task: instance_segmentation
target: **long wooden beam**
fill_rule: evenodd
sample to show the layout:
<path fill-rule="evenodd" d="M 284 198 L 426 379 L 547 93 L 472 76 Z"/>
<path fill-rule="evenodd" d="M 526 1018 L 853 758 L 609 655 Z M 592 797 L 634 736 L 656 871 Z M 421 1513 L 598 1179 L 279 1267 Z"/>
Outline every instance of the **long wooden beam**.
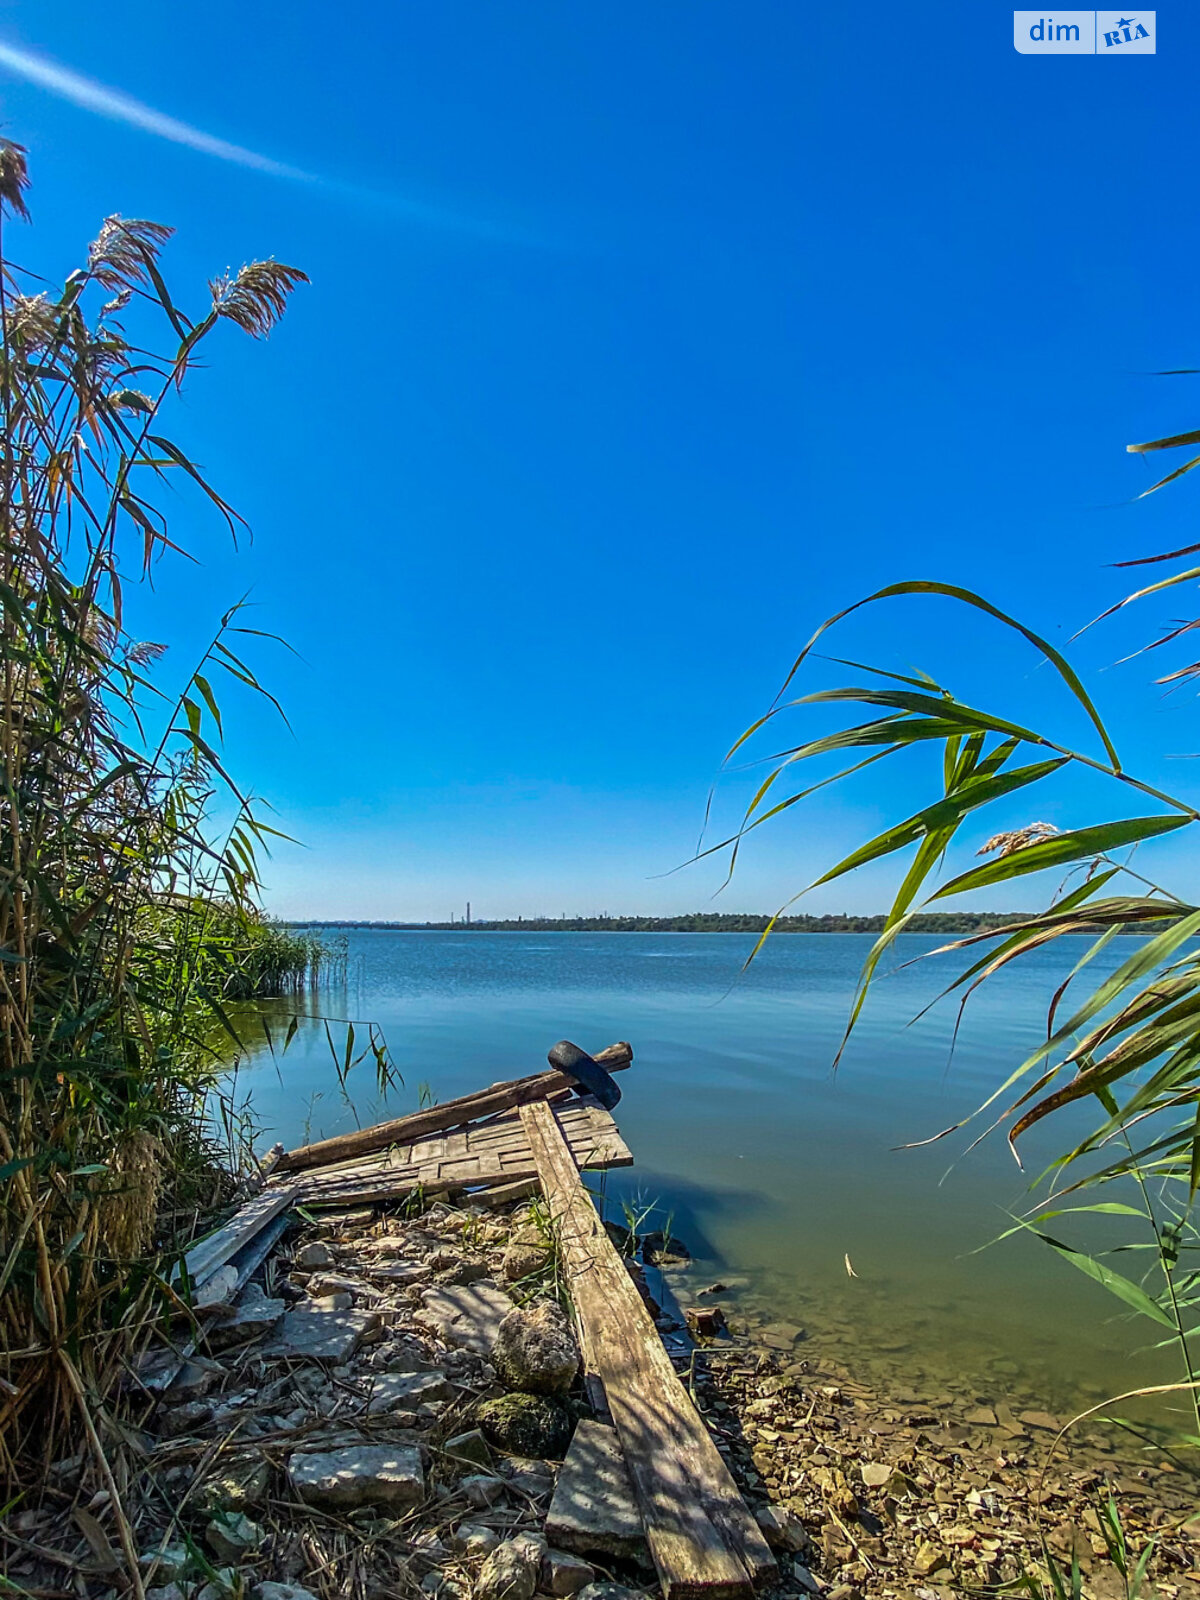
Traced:
<path fill-rule="evenodd" d="M 647 1539 L 667 1600 L 747 1600 L 757 1586 L 776 1577 L 776 1562 L 675 1370 L 639 1294 L 595 1210 L 552 1107 L 544 1102 L 523 1104 L 520 1113 L 556 1229 L 559 1249 L 579 1328 L 585 1367 L 600 1377 L 643 1518 Z"/>
<path fill-rule="evenodd" d="M 272 1170 L 272 1176 L 324 1166 L 383 1149 L 393 1144 L 408 1144 L 432 1134 L 532 1102 L 536 1102 L 573 1087 L 573 1081 L 560 1072 L 550 1071 L 494 1085 L 487 1089 L 362 1130 L 323 1140 L 283 1153 Z M 594 1059 L 610 1071 L 622 1070 L 632 1063 L 632 1047 L 621 1041 L 600 1052 Z"/>

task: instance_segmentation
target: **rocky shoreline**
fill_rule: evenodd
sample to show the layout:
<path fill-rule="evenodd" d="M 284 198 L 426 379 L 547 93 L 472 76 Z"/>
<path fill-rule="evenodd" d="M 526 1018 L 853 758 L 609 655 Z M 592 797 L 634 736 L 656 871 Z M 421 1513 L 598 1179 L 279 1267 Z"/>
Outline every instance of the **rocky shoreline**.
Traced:
<path fill-rule="evenodd" d="M 438 1201 L 426 1208 L 366 1207 L 294 1225 L 236 1302 L 200 1309 L 203 1339 L 160 1396 L 145 1389 L 140 1428 L 121 1430 L 120 1484 L 148 1600 L 382 1600 L 390 1595 L 447 1600 L 533 1600 L 534 1595 L 610 1600 L 660 1593 L 613 1433 L 588 1405 L 569 1322 L 561 1310 L 552 1224 L 536 1201 L 500 1209 Z M 1160 1455 L 1135 1465 L 1098 1429 L 1049 1460 L 1060 1419 L 963 1386 L 927 1400 L 867 1385 L 799 1325 L 778 1320 L 717 1284 L 697 1284 L 680 1246 L 641 1240 L 649 1270 L 629 1260 L 679 1369 L 780 1563 L 780 1594 L 843 1600 L 933 1600 L 1015 1582 L 1043 1566 L 1043 1542 L 1064 1567 L 1078 1560 L 1085 1595 L 1117 1600 L 1128 1592 L 1103 1533 L 1106 1485 L 1114 1487 L 1132 1557 L 1154 1539 L 1148 1575 L 1165 1600 L 1200 1592 L 1194 1482 Z M 122 1593 L 119 1529 L 106 1494 L 79 1497 L 80 1460 L 54 1463 L 41 1504 L 11 1511 L 3 1523 L 7 1580 L 29 1594 L 106 1600 Z"/>

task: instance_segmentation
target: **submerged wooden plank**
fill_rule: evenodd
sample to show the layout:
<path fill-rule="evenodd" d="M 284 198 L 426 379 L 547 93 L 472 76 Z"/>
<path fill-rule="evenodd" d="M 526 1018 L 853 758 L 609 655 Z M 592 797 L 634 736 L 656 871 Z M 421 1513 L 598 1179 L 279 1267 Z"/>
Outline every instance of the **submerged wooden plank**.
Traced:
<path fill-rule="evenodd" d="M 560 1072 L 549 1071 L 496 1085 L 481 1091 L 349 1134 L 337 1136 L 283 1153 L 272 1172 L 280 1174 L 321 1167 L 376 1151 L 398 1142 L 409 1142 L 530 1102 L 535 1102 L 572 1087 L 572 1081 Z M 621 1041 L 600 1052 L 594 1059 L 611 1072 L 629 1067 L 633 1053 L 630 1044 Z"/>
<path fill-rule="evenodd" d="M 671 1363 L 654 1324 L 583 1187 L 569 1141 L 550 1105 L 534 1103 L 521 1106 L 520 1114 L 557 1231 L 560 1251 L 578 1322 L 585 1366 L 600 1377 L 633 1482 L 652 1554 L 668 1600 L 741 1600 L 777 1574 L 774 1558 Z"/>

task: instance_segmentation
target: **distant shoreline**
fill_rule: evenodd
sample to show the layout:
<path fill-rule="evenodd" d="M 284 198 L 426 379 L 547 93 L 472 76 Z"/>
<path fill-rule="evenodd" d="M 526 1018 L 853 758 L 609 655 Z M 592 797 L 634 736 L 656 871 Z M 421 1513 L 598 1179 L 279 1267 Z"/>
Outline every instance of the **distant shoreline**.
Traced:
<path fill-rule="evenodd" d="M 697 913 L 673 917 L 578 917 L 426 922 L 351 920 L 288 920 L 288 927 L 337 930 L 442 931 L 461 933 L 521 932 L 535 934 L 573 932 L 640 933 L 762 933 L 772 921 L 767 914 L 731 914 Z M 1030 919 L 1035 913 L 922 913 L 911 918 L 905 933 L 968 934 L 998 930 Z M 886 919 L 883 914 L 873 915 L 784 916 L 775 921 L 773 933 L 882 933 Z M 1166 924 L 1132 926 L 1128 931 L 1147 934 Z"/>

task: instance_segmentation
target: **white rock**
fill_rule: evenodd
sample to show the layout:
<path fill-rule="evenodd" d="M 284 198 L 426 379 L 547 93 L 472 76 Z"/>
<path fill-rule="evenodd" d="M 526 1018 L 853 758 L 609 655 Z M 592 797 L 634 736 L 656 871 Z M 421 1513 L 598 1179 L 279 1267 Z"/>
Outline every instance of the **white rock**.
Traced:
<path fill-rule="evenodd" d="M 460 1483 L 460 1488 L 471 1505 L 477 1509 L 484 1509 L 493 1505 L 504 1496 L 505 1484 L 502 1479 L 488 1474 L 473 1474 L 463 1478 Z"/>
<path fill-rule="evenodd" d="M 371 1334 L 381 1326 L 381 1319 L 376 1312 L 322 1310 L 315 1307 L 303 1307 L 290 1312 L 284 1317 L 276 1338 L 266 1348 L 264 1354 L 334 1362 L 346 1361 Z"/>
<path fill-rule="evenodd" d="M 430 1288 L 422 1293 L 422 1309 L 417 1314 L 418 1320 L 437 1334 L 445 1342 L 472 1350 L 480 1355 L 489 1356 L 502 1320 L 514 1308 L 511 1298 L 489 1280 L 468 1285 Z"/>
<path fill-rule="evenodd" d="M 186 1575 L 192 1559 L 185 1545 L 171 1544 L 163 1548 L 152 1548 L 139 1556 L 139 1567 L 147 1577 L 153 1567 L 153 1576 L 167 1586 Z"/>
<path fill-rule="evenodd" d="M 258 1285 L 251 1283 L 243 1293 L 231 1314 L 211 1323 L 207 1328 L 205 1336 L 211 1349 L 217 1350 L 255 1338 L 270 1330 L 284 1314 L 286 1307 L 284 1300 L 267 1297 Z"/>
<path fill-rule="evenodd" d="M 265 1536 L 262 1527 L 240 1512 L 227 1512 L 216 1515 L 206 1528 L 206 1537 L 211 1548 L 219 1560 L 229 1563 L 238 1563 L 261 1545 Z"/>
<path fill-rule="evenodd" d="M 419 1577 L 431 1569 L 441 1569 L 451 1553 L 446 1544 L 431 1530 L 424 1530 L 415 1536 L 410 1546 L 409 1565 Z"/>
<path fill-rule="evenodd" d="M 815 1595 L 820 1594 L 820 1585 L 809 1569 L 804 1563 L 797 1561 L 792 1564 L 796 1582 L 809 1593 Z"/>
<path fill-rule="evenodd" d="M 220 1268 L 204 1281 L 202 1285 L 194 1291 L 192 1305 L 196 1311 L 222 1304 L 231 1299 L 237 1287 L 239 1274 L 236 1267 L 228 1265 Z"/>
<path fill-rule="evenodd" d="M 568 1320 L 556 1301 L 542 1300 L 528 1307 L 514 1308 L 500 1323 L 490 1356 L 491 1363 L 506 1387 L 529 1393 L 554 1394 L 565 1392 L 571 1385 L 579 1366 L 578 1346 Z"/>
<path fill-rule="evenodd" d="M 787 1507 L 769 1505 L 760 1508 L 756 1513 L 756 1520 L 768 1543 L 773 1548 L 793 1552 L 803 1551 L 811 1541 L 801 1519 Z"/>
<path fill-rule="evenodd" d="M 335 1291 L 314 1296 L 312 1300 L 312 1309 L 330 1313 L 338 1313 L 348 1311 L 353 1307 L 353 1297 L 349 1292 L 341 1291 Z"/>

